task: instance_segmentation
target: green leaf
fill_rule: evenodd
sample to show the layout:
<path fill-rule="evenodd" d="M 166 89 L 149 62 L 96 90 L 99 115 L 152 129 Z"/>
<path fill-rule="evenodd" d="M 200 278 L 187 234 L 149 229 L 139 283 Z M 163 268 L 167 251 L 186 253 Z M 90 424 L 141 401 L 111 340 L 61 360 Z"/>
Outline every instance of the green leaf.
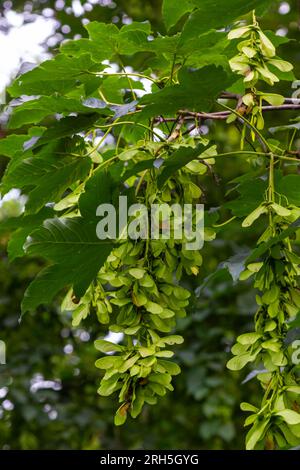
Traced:
<path fill-rule="evenodd" d="M 169 358 L 173 357 L 174 353 L 173 351 L 167 350 L 162 350 L 160 351 L 159 351 L 155 354 L 157 358 L 158 357 L 162 357 Z"/>
<path fill-rule="evenodd" d="M 33 186 L 33 190 L 25 191 L 28 195 L 28 200 L 26 204 L 26 213 L 35 213 L 43 207 L 46 203 L 58 201 L 66 189 L 70 187 L 73 183 L 84 178 L 88 173 L 91 167 L 91 161 L 89 158 L 73 157 L 66 158 L 46 160 L 41 158 L 30 158 L 23 161 L 11 172 L 4 177 L 2 181 L 3 188 L 7 191 L 14 187 L 25 189 Z"/>
<path fill-rule="evenodd" d="M 263 93 L 262 96 L 263 99 L 273 106 L 279 106 L 283 104 L 285 100 L 283 96 L 278 94 L 270 93 Z"/>
<path fill-rule="evenodd" d="M 119 371 L 120 373 L 124 373 L 125 372 L 129 369 L 136 363 L 139 358 L 139 355 L 137 354 L 124 361 L 121 366 L 120 364 Z"/>
<path fill-rule="evenodd" d="M 300 437 L 300 425 L 290 425 L 290 428 L 294 435 L 298 437 L 299 439 Z"/>
<path fill-rule="evenodd" d="M 127 335 L 135 335 L 139 330 L 141 327 L 140 325 L 136 325 L 136 326 L 129 327 L 124 330 L 124 333 Z"/>
<path fill-rule="evenodd" d="M 300 394 L 300 386 L 287 386 L 286 390 L 292 393 Z"/>
<path fill-rule="evenodd" d="M 32 70 L 18 77 L 8 89 L 9 92 L 12 97 L 18 97 L 23 94 L 28 95 L 50 95 L 58 92 L 62 94 L 74 89 L 79 80 L 83 80 L 85 78 L 89 78 L 88 71 L 101 70 L 104 66 L 93 62 L 89 54 L 83 55 L 77 58 L 72 57 L 68 57 L 60 53 L 54 58 L 44 62 Z"/>
<path fill-rule="evenodd" d="M 227 368 L 234 371 L 241 370 L 248 362 L 252 361 L 255 357 L 249 353 L 245 353 L 238 356 L 236 356 L 230 359 L 227 363 Z"/>
<path fill-rule="evenodd" d="M 290 426 L 289 426 L 284 423 L 283 423 L 278 426 L 279 428 L 282 432 L 287 442 L 292 446 L 298 446 L 299 444 L 299 437 L 295 436 L 292 431 Z M 286 445 L 286 443 L 284 439 L 284 443 L 282 443 L 281 447 L 285 447 Z M 278 441 L 278 438 L 279 432 L 278 435 L 276 435 Z"/>
<path fill-rule="evenodd" d="M 278 416 L 282 417 L 287 424 L 294 425 L 300 424 L 300 414 L 295 411 L 288 409 L 283 409 L 285 410 L 278 411 L 276 414 L 276 416 Z"/>
<path fill-rule="evenodd" d="M 147 377 L 150 382 L 154 382 L 164 386 L 167 387 L 170 383 L 172 378 L 171 375 L 167 374 L 151 374 Z"/>
<path fill-rule="evenodd" d="M 266 322 L 265 328 L 265 332 L 269 332 L 274 330 L 277 326 L 276 322 L 273 320 L 268 320 L 270 321 Z"/>
<path fill-rule="evenodd" d="M 162 188 L 164 184 L 170 176 L 193 160 L 195 160 L 201 153 L 205 151 L 205 146 L 202 144 L 200 144 L 195 147 L 182 147 L 177 150 L 169 157 L 164 161 L 162 171 L 158 178 L 158 187 Z"/>
<path fill-rule="evenodd" d="M 96 224 L 79 217 L 71 219 L 51 219 L 45 222 L 43 227 L 35 231 L 26 245 L 26 253 L 41 256 L 50 260 L 55 264 L 44 269 L 30 285 L 26 291 L 22 305 L 23 312 L 34 309 L 40 304 L 45 303 L 49 303 L 56 294 L 66 285 L 73 285 L 75 294 L 79 298 L 83 295 L 105 261 L 113 246 L 110 242 L 99 240 L 96 236 Z"/>
<path fill-rule="evenodd" d="M 246 439 L 246 450 L 253 450 L 258 442 L 262 439 L 265 433 L 266 428 L 269 422 L 269 419 L 265 420 L 257 420 L 247 434 Z"/>
<path fill-rule="evenodd" d="M 291 39 L 285 36 L 281 36 L 277 35 L 274 31 L 268 30 L 266 31 L 264 31 L 264 32 L 268 38 L 273 44 L 277 49 L 281 45 L 289 43 L 291 40 Z"/>
<path fill-rule="evenodd" d="M 115 368 L 117 369 L 122 362 L 122 358 L 118 356 L 106 356 L 99 359 L 95 362 L 96 367 L 102 369 L 106 369 Z"/>
<path fill-rule="evenodd" d="M 137 149 L 129 149 L 131 148 L 127 149 L 118 154 L 118 159 L 122 161 L 127 161 L 131 160 L 139 154 L 141 152 Z"/>
<path fill-rule="evenodd" d="M 118 389 L 118 381 L 120 377 L 120 374 L 114 374 L 113 376 L 108 379 L 104 380 L 101 381 L 101 385 L 97 391 L 99 395 L 104 396 L 108 396 Z"/>
<path fill-rule="evenodd" d="M 101 168 L 94 172 L 93 176 L 88 181 L 85 187 L 85 192 L 80 195 L 79 204 L 80 211 L 83 217 L 91 221 L 96 218 L 96 210 L 99 205 L 105 203 L 113 203 L 115 192 L 119 193 L 119 185 L 121 177 L 120 175 L 119 166 L 115 165 L 116 173 L 104 171 Z"/>
<path fill-rule="evenodd" d="M 258 408 L 248 403 L 244 402 L 243 401 L 240 405 L 241 410 L 243 411 L 247 411 L 255 413 L 256 413 L 260 410 Z"/>
<path fill-rule="evenodd" d="M 247 216 L 244 220 L 242 224 L 242 227 L 248 227 L 252 225 L 260 216 L 267 213 L 268 211 L 267 207 L 265 205 L 261 205 L 258 207 Z"/>
<path fill-rule="evenodd" d="M 75 99 L 62 96 L 43 96 L 39 98 L 40 99 L 28 101 L 17 107 L 15 107 L 9 122 L 9 128 L 15 129 L 26 124 L 38 123 L 48 116 L 55 114 L 60 114 L 67 115 L 71 113 L 77 113 L 90 114 L 94 112 L 98 112 L 102 115 L 111 115 L 114 113 L 109 110 L 104 102 L 99 102 L 103 105 L 97 108 L 95 107 L 91 107 L 88 100 L 81 102 Z"/>
<path fill-rule="evenodd" d="M 246 333 L 239 336 L 238 335 L 237 342 L 243 345 L 251 345 L 255 343 L 261 336 L 259 333 L 252 332 L 250 333 Z"/>
<path fill-rule="evenodd" d="M 140 268 L 132 268 L 129 270 L 129 274 L 135 278 L 138 279 L 142 279 L 144 276 L 146 272 L 144 269 Z"/>
<path fill-rule="evenodd" d="M 239 0 L 229 0 L 225 2 L 222 0 L 192 0 L 193 5 L 197 8 L 191 15 L 186 23 L 182 33 L 183 37 L 189 37 L 195 34 L 199 35 L 212 29 L 216 29 L 227 26 L 233 22 L 237 18 L 259 7 L 263 9 L 272 4 L 271 0 L 249 0 L 246 2 Z"/>
<path fill-rule="evenodd" d="M 181 370 L 178 364 L 175 363 L 170 361 L 166 361 L 162 359 L 159 359 L 158 363 L 160 367 L 162 367 L 165 371 L 171 375 L 176 375 L 180 374 Z"/>
<path fill-rule="evenodd" d="M 267 57 L 274 57 L 276 52 L 275 46 L 273 44 L 269 39 L 262 31 L 258 31 L 260 42 L 262 53 Z"/>
<path fill-rule="evenodd" d="M 159 346 L 167 344 L 170 345 L 178 344 L 182 344 L 184 341 L 183 337 L 179 335 L 171 335 L 160 339 L 158 343 L 157 343 Z"/>
<path fill-rule="evenodd" d="M 138 348 L 138 351 L 141 356 L 141 357 L 145 358 L 151 356 L 155 353 L 155 349 L 154 346 L 150 347 L 144 347 L 142 346 Z"/>
<path fill-rule="evenodd" d="M 300 205 L 300 175 L 293 174 L 289 174 L 291 175 L 284 176 L 279 183 L 278 188 L 278 192 L 285 195 L 287 198 L 290 204 L 294 204 L 298 206 Z"/>
<path fill-rule="evenodd" d="M 23 247 L 28 236 L 43 223 L 44 220 L 53 217 L 54 213 L 53 209 L 49 207 L 45 207 L 37 213 L 38 214 L 22 216 L 13 220 L 9 218 L 9 221 L 15 224 L 13 228 L 17 229 L 10 237 L 8 244 L 8 253 L 10 261 L 12 261 L 18 257 L 24 256 L 25 254 Z M 1 231 L 4 229 L 5 223 L 1 222 Z"/>
<path fill-rule="evenodd" d="M 191 70 L 183 68 L 180 70 L 178 76 L 179 80 L 179 84 L 170 86 L 154 93 L 145 95 L 140 101 L 140 105 L 146 106 L 138 115 L 138 120 L 160 115 L 163 109 L 165 115 L 170 115 L 175 113 L 181 109 L 188 109 L 191 111 L 201 111 L 206 112 L 210 110 L 216 98 L 220 92 L 233 83 L 236 78 L 229 77 L 222 68 L 211 65 L 198 70 Z M 194 90 L 193 94 L 190 90 Z"/>
<path fill-rule="evenodd" d="M 120 30 L 117 42 L 117 46 L 118 54 L 134 55 L 138 52 L 147 51 L 151 49 L 151 45 L 147 37 L 151 34 L 151 25 L 149 21 L 141 22 L 137 22 L 133 21 L 132 23 L 122 26 Z"/>
<path fill-rule="evenodd" d="M 188 12 L 192 11 L 194 7 L 192 0 L 164 0 L 162 7 L 162 13 L 165 25 L 166 25 L 168 30 L 173 26 L 175 26 L 182 16 Z"/>
<path fill-rule="evenodd" d="M 146 304 L 145 307 L 147 311 L 153 314 L 159 314 L 163 312 L 163 308 L 158 304 L 149 300 Z"/>
<path fill-rule="evenodd" d="M 176 298 L 180 300 L 186 300 L 191 297 L 191 293 L 186 289 L 180 286 L 175 286 L 173 290 L 173 292 Z"/>
<path fill-rule="evenodd" d="M 277 244 L 281 241 L 284 240 L 298 230 L 300 226 L 300 217 L 298 220 L 294 222 L 286 229 L 281 232 L 280 235 L 271 238 L 266 242 L 261 243 L 255 250 L 253 250 L 246 260 L 246 263 L 251 263 L 255 261 L 259 258 L 265 253 L 273 246 Z"/>
<path fill-rule="evenodd" d="M 85 192 L 81 197 L 79 203 L 82 216 L 68 219 L 51 219 L 45 222 L 44 226 L 33 233 L 26 246 L 26 253 L 43 257 L 52 261 L 53 265 L 44 269 L 31 284 L 26 291 L 22 306 L 23 311 L 34 309 L 42 303 L 49 303 L 56 294 L 66 285 L 73 285 L 75 295 L 79 298 L 83 295 L 105 261 L 113 246 L 111 241 L 98 239 L 96 233 L 96 208 L 103 202 L 111 202 L 113 179 L 105 172 L 98 171 L 87 183 Z"/>
<path fill-rule="evenodd" d="M 263 195 L 267 187 L 267 182 L 260 179 L 252 179 L 250 181 L 243 182 L 236 188 L 240 195 L 237 199 L 226 203 L 225 207 L 232 210 L 233 215 L 240 217 L 246 216 L 253 211 L 259 206 L 263 199 Z"/>
<path fill-rule="evenodd" d="M 241 27 L 231 30 L 228 34 L 228 38 L 229 40 L 241 38 L 243 36 L 248 33 L 248 36 L 251 30 L 249 26 L 241 26 Z"/>
<path fill-rule="evenodd" d="M 151 50 L 151 45 L 147 38 L 151 32 L 151 26 L 149 22 L 132 22 L 131 24 L 125 25 L 119 30 L 114 24 L 108 24 L 94 21 L 85 26 L 88 31 L 90 39 L 81 39 L 74 41 L 70 41 L 62 45 L 61 50 L 64 54 L 78 57 L 89 54 L 95 62 L 101 63 L 104 59 L 108 60 L 116 55 L 121 54 L 131 55 L 141 51 L 146 51 Z"/>
<path fill-rule="evenodd" d="M 67 117 L 55 122 L 52 126 L 47 129 L 44 133 L 37 141 L 32 148 L 37 148 L 43 145 L 48 143 L 52 143 L 53 141 L 67 137 L 83 131 L 90 128 L 99 118 L 99 114 L 93 112 L 92 114 Z"/>
<path fill-rule="evenodd" d="M 130 163 L 128 166 L 122 178 L 124 182 L 125 181 L 133 176 L 137 175 L 147 169 L 153 168 L 154 167 L 155 159 L 146 159 L 148 160 L 143 160 L 130 166 Z"/>
<path fill-rule="evenodd" d="M 274 283 L 270 289 L 265 291 L 262 297 L 262 301 L 267 304 L 269 304 L 273 303 L 279 298 L 280 294 L 280 288 L 276 285 Z"/>
<path fill-rule="evenodd" d="M 213 65 L 222 67 L 229 75 L 233 81 L 236 81 L 236 77 L 231 70 L 229 66 L 228 58 L 234 54 L 233 50 L 231 51 L 232 47 L 226 33 L 222 31 L 211 30 L 199 36 L 196 29 L 190 37 L 181 35 L 177 44 L 173 49 L 176 53 L 176 57 L 182 57 L 186 65 L 195 68 L 201 68 L 205 66 L 215 64 Z"/>
<path fill-rule="evenodd" d="M 289 72 L 293 69 L 293 65 L 290 63 L 281 59 L 272 59 L 268 62 L 271 64 L 276 67 L 276 68 L 282 72 Z"/>
<path fill-rule="evenodd" d="M 123 404 L 117 411 L 115 415 L 114 422 L 115 426 L 119 426 L 122 425 L 126 422 L 127 416 L 127 410 Z"/>
<path fill-rule="evenodd" d="M 291 210 L 288 209 L 276 203 L 272 203 L 271 206 L 274 211 L 280 216 L 283 217 L 287 217 L 291 215 Z"/>
<path fill-rule="evenodd" d="M 247 268 L 250 272 L 255 273 L 259 272 L 261 268 L 262 268 L 264 264 L 262 262 L 258 262 L 256 263 L 251 263 L 247 265 Z"/>
<path fill-rule="evenodd" d="M 24 143 L 29 140 L 29 139 L 28 135 L 10 135 L 3 139 L 0 139 L 0 154 L 1 156 L 5 156 L 10 158 L 14 156 L 17 152 L 22 152 Z"/>
<path fill-rule="evenodd" d="M 116 50 L 116 40 L 119 33 L 119 30 L 116 25 L 112 24 L 99 23 L 94 21 L 85 26 L 89 34 L 89 39 L 86 38 L 67 42 L 61 46 L 61 52 L 67 55 L 71 55 L 74 57 L 79 57 L 83 55 L 90 54 L 93 59 L 99 62 L 105 59 L 109 60 Z M 103 46 L 105 44 L 105 49 Z"/>
<path fill-rule="evenodd" d="M 141 412 L 145 401 L 144 394 L 143 390 L 138 390 L 136 393 L 136 397 L 132 405 L 130 413 L 132 417 L 132 418 L 136 418 Z"/>
<path fill-rule="evenodd" d="M 118 344 L 109 342 L 109 341 L 104 340 L 100 339 L 101 340 L 96 340 L 94 343 L 96 349 L 103 353 L 114 352 L 123 351 L 124 347 Z"/>
<path fill-rule="evenodd" d="M 154 393 L 160 396 L 164 396 L 166 393 L 166 388 L 162 385 L 155 382 L 150 382 L 148 386 Z"/>
<path fill-rule="evenodd" d="M 160 318 L 162 319 L 166 319 L 171 318 L 175 316 L 175 312 L 169 309 L 164 308 L 162 312 L 159 315 Z"/>

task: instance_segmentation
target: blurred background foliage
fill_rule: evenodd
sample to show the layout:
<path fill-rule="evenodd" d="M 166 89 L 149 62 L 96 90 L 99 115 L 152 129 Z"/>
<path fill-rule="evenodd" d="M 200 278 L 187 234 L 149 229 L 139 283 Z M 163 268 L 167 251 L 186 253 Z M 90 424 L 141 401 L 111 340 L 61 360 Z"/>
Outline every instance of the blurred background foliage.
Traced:
<path fill-rule="evenodd" d="M 138 421 L 129 420 L 121 429 L 113 426 L 114 402 L 97 395 L 99 372 L 93 365 L 98 355 L 93 346 L 93 340 L 106 334 L 96 320 L 90 317 L 84 324 L 84 328 L 71 328 L 71 319 L 59 312 L 58 303 L 26 316 L 20 320 L 20 304 L 25 288 L 41 267 L 41 261 L 37 259 L 17 260 L 12 264 L 8 263 L 5 247 L 8 239 L 0 238 L 0 339 L 5 341 L 7 346 L 7 365 L 0 365 L 0 448 L 5 449 L 216 449 L 240 449 L 244 448 L 243 417 L 238 405 L 242 401 L 256 402 L 259 386 L 242 372 L 234 373 L 227 370 L 225 364 L 235 337 L 250 328 L 255 310 L 255 294 L 247 283 L 235 283 L 226 269 L 219 270 L 218 275 L 207 279 L 222 263 L 235 254 L 231 268 L 238 267 L 238 254 L 254 244 L 258 234 L 254 229 L 248 231 L 246 240 L 237 222 L 224 227 L 214 242 L 206 245 L 203 250 L 204 263 L 198 278 L 192 282 L 186 278 L 186 286 L 197 290 L 187 318 L 180 321 L 177 331 L 185 337 L 185 344 L 177 350 L 177 359 L 182 368 L 182 374 L 175 379 L 175 391 L 160 400 L 158 405 L 147 409 Z M 17 0 L 0 2 L 0 30 L 6 34 L 12 26 L 7 13 L 14 11 L 23 15 L 23 22 L 32 22 L 39 14 L 55 20 L 55 32 L 44 44 L 45 48 L 54 52 L 62 40 L 86 34 L 83 25 L 92 20 L 121 24 L 134 20 L 150 20 L 154 30 L 164 31 L 160 14 L 161 0 L 81 0 L 38 0 L 25 2 Z M 275 2 L 270 12 L 262 21 L 262 27 L 297 40 L 283 46 L 279 55 L 295 64 L 295 76 L 300 78 L 300 53 L 299 49 L 300 1 L 292 0 L 288 2 Z M 226 199 L 225 194 L 228 189 L 225 183 L 242 174 L 244 165 L 237 158 L 222 162 L 222 176 L 217 185 L 210 176 L 204 180 L 205 200 L 209 207 L 216 207 Z M 209 123 L 209 138 L 217 142 L 221 151 L 227 152 L 236 147 L 240 138 L 239 131 L 233 126 L 225 128 L 224 124 Z M 7 201 L 0 204 L 0 219 L 14 215 L 20 210 L 16 201 Z M 273 126 L 288 122 L 289 113 L 270 114 L 267 121 Z M 293 91 L 288 83 L 282 82 L 280 92 L 290 97 Z M 0 157 L 0 172 L 4 170 L 6 160 Z"/>

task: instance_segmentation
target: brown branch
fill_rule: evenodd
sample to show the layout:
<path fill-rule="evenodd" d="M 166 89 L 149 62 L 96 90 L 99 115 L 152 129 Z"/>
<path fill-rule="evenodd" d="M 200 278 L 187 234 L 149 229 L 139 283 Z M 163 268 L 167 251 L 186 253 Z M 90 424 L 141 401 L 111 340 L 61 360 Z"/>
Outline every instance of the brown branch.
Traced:
<path fill-rule="evenodd" d="M 231 99 L 238 100 L 240 99 L 242 95 L 228 92 L 225 91 L 221 93 L 219 98 L 224 99 Z"/>
<path fill-rule="evenodd" d="M 285 104 L 278 106 L 263 106 L 262 109 L 263 111 L 267 111 L 288 110 L 295 110 L 300 109 L 300 101 L 299 99 L 297 104 L 293 103 L 294 104 Z"/>
<path fill-rule="evenodd" d="M 285 152 L 288 154 L 293 155 L 294 155 L 299 158 L 300 158 L 300 150 L 289 150 Z"/>
<path fill-rule="evenodd" d="M 186 110 L 181 110 L 177 113 L 184 118 L 184 121 L 193 120 L 196 118 L 201 119 L 224 120 L 232 113 L 229 111 L 224 111 L 207 113 L 203 112 L 194 112 Z M 268 106 L 262 106 L 262 111 L 265 112 L 279 111 L 288 110 L 296 110 L 300 109 L 300 99 L 298 104 L 285 104 L 278 106 L 266 105 Z M 159 117 L 155 119 L 155 123 L 170 122 L 176 122 L 179 118 L 163 118 Z"/>
<path fill-rule="evenodd" d="M 177 140 L 177 139 L 180 135 L 182 125 L 183 126 L 185 119 L 183 115 L 179 115 L 178 121 L 176 125 L 174 130 L 172 131 L 167 140 L 170 142 Z"/>

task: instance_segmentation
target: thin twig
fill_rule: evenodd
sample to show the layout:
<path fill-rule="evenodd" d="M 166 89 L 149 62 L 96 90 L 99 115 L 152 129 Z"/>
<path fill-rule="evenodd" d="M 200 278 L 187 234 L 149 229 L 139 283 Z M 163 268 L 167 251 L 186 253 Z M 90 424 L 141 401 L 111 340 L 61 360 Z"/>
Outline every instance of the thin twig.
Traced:
<path fill-rule="evenodd" d="M 300 150 L 289 150 L 285 153 L 287 153 L 291 155 L 296 155 L 299 159 L 300 157 Z"/>
<path fill-rule="evenodd" d="M 201 119 L 223 120 L 227 119 L 227 117 L 231 115 L 230 111 L 213 112 L 209 113 L 203 112 L 196 112 L 185 110 L 179 110 L 179 115 L 183 117 L 184 121 L 193 120 L 196 118 Z M 262 111 L 265 112 L 279 111 L 288 110 L 295 110 L 300 109 L 300 104 L 284 104 L 280 106 L 267 105 L 262 107 Z M 172 122 L 176 122 L 179 118 L 165 118 L 159 117 L 155 119 L 155 123 Z"/>
<path fill-rule="evenodd" d="M 183 125 L 185 120 L 184 116 L 179 116 L 179 118 L 174 130 L 172 132 L 168 138 L 167 140 L 170 142 L 177 140 L 177 139 L 180 135 L 181 129 Z"/>

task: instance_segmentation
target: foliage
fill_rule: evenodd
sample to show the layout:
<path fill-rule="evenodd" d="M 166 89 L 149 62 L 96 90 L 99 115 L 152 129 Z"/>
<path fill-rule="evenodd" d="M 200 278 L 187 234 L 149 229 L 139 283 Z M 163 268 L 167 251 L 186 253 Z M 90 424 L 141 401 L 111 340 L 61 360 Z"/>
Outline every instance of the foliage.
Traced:
<path fill-rule="evenodd" d="M 286 98 L 269 90 L 279 80 L 293 80 L 292 65 L 276 55 L 276 46 L 285 43 L 269 32 L 262 32 L 252 8 L 263 14 L 271 2 L 252 1 L 242 5 L 238 0 L 230 0 L 221 15 L 211 15 L 216 2 L 195 0 L 172 2 L 165 0 L 162 8 L 168 35 L 154 34 L 148 22 L 134 22 L 119 28 L 112 24 L 93 22 L 85 26 L 90 37 L 64 43 L 55 58 L 17 78 L 8 91 L 12 97 L 20 97 L 21 105 L 13 107 L 8 125 L 10 135 L 0 143 L 3 154 L 10 159 L 2 179 L 1 190 L 3 194 L 17 186 L 28 196 L 23 216 L 5 221 L 1 228 L 2 234 L 17 228 L 10 239 L 9 254 L 12 259 L 23 254 L 39 256 L 50 261 L 26 290 L 22 306 L 23 314 L 51 301 L 65 286 L 70 289 L 62 304 L 62 311 L 73 312 L 73 326 L 77 327 L 95 314 L 100 324 L 124 335 L 122 344 L 109 343 L 103 336 L 95 341 L 95 347 L 104 355 L 96 361 L 96 366 L 104 371 L 98 392 L 105 397 L 117 392 L 120 404 L 115 416 L 115 425 L 123 425 L 129 413 L 134 419 L 141 413 L 144 403 L 152 405 L 169 390 L 173 391 L 172 378 L 181 371 L 177 363 L 169 360 L 175 352 L 168 347 L 183 343 L 183 338 L 173 331 L 177 322 L 184 322 L 191 294 L 185 283 L 187 278 L 198 276 L 202 260 L 200 252 L 186 249 L 187 240 L 124 240 L 120 237 L 116 242 L 98 239 L 96 209 L 100 203 L 115 203 L 120 196 L 127 195 L 131 203 L 143 203 L 148 207 L 154 203 L 180 204 L 202 202 L 204 197 L 203 182 L 215 178 L 214 166 L 222 174 L 222 161 L 237 156 L 248 163 L 243 175 L 235 181 L 238 197 L 226 204 L 233 216 L 226 225 L 242 218 L 240 230 L 246 230 L 259 220 L 263 231 L 252 253 L 238 261 L 240 281 L 255 276 L 254 286 L 262 293 L 257 297 L 258 309 L 255 315 L 255 332 L 240 335 L 232 349 L 234 356 L 228 363 L 230 370 L 239 370 L 249 362 L 265 366 L 257 375 L 265 392 L 260 408 L 243 402 L 242 410 L 254 412 L 245 422 L 251 427 L 246 439 L 247 448 L 283 448 L 299 445 L 299 367 L 292 362 L 291 346 L 287 345 L 287 333 L 294 328 L 288 323 L 297 316 L 300 305 L 298 290 L 299 258 L 293 245 L 299 216 L 298 174 L 287 174 L 298 161 L 293 152 L 297 127 L 286 144 L 269 138 L 263 115 L 269 105 L 280 109 Z M 215 142 L 201 136 L 201 127 L 205 119 L 224 121 L 224 127 L 241 126 L 241 146 L 229 152 L 218 152 Z M 216 213 L 208 210 L 205 216 L 205 242 L 212 241 L 225 224 L 216 224 Z M 142 53 L 143 58 L 131 73 L 126 66 Z M 118 72 L 106 71 L 103 59 L 118 65 Z M 133 213 L 129 223 L 140 223 L 138 213 Z M 232 260 L 224 265 L 232 273 Z M 229 35 L 219 29 L 230 26 Z M 225 420 L 223 433 L 229 432 Z M 140 93 L 147 82 L 147 92 Z M 225 2 L 217 2 L 222 10 Z"/>

